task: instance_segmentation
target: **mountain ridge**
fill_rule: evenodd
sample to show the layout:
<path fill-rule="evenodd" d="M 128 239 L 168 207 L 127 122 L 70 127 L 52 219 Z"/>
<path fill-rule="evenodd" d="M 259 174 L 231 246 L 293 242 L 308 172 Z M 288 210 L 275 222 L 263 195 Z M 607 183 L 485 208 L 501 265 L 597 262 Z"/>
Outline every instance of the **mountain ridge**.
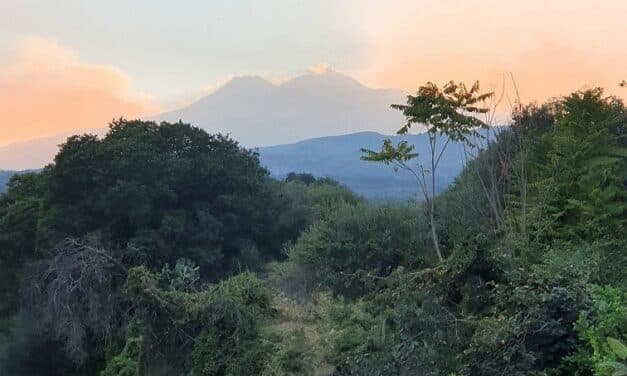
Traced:
<path fill-rule="evenodd" d="M 329 135 L 338 135 L 367 130 L 376 130 L 390 132 L 396 129 L 403 120 L 402 114 L 390 108 L 390 104 L 404 101 L 403 91 L 392 89 L 372 89 L 341 73 L 332 70 L 321 74 L 305 74 L 278 84 L 272 83 L 258 76 L 245 76 L 234 78 L 212 93 L 182 108 L 151 117 L 150 120 L 175 122 L 180 120 L 200 127 L 211 133 L 227 133 L 247 147 L 261 147 L 295 142 L 300 140 Z"/>
<path fill-rule="evenodd" d="M 390 138 L 394 144 L 404 140 L 415 146 L 417 153 L 426 153 L 429 147 L 428 134 L 422 133 L 403 136 L 385 135 L 377 132 L 366 131 L 343 135 L 314 138 L 288 144 L 257 148 L 262 166 L 268 168 L 273 177 L 279 179 L 285 178 L 289 172 L 301 172 L 310 173 L 317 177 L 330 177 L 347 186 L 352 190 L 370 200 L 391 200 L 422 199 L 416 196 L 417 190 L 416 181 L 408 174 L 401 172 L 395 172 L 391 166 L 361 160 L 361 148 L 378 150 L 384 140 Z M 436 179 L 437 193 L 441 192 L 452 183 L 462 170 L 465 162 L 463 157 L 460 143 L 451 142 L 442 156 L 441 163 Z"/>

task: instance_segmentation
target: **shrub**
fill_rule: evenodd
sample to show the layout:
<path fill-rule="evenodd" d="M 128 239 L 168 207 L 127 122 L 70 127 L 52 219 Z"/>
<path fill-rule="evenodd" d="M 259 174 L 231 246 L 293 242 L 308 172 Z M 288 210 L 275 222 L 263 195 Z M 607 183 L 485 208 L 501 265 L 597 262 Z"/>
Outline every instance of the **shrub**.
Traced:
<path fill-rule="evenodd" d="M 523 375 L 569 375 L 574 371 L 563 359 L 576 349 L 577 336 L 573 328 L 579 312 L 588 308 L 590 304 L 586 287 L 587 278 L 584 271 L 577 269 L 564 269 L 557 273 L 549 266 L 539 267 L 532 271 L 522 269 L 514 270 L 503 283 L 492 283 L 492 312 L 478 321 L 472 339 L 464 353 L 465 375 L 492 375 L 496 374 Z"/>
<path fill-rule="evenodd" d="M 327 218 L 317 222 L 305 231 L 289 251 L 289 261 L 300 265 L 305 273 L 313 275 L 316 280 L 332 290 L 334 294 L 339 294 L 349 297 L 356 297 L 371 289 L 377 280 L 387 275 L 398 266 L 419 268 L 434 262 L 430 252 L 426 251 L 426 226 L 422 213 L 416 207 L 389 205 L 382 206 L 350 205 L 341 205 L 334 213 Z"/>
<path fill-rule="evenodd" d="M 364 201 L 344 186 L 330 179 L 319 179 L 309 184 L 304 183 L 297 179 L 285 182 L 273 181 L 268 181 L 268 188 L 271 193 L 271 201 L 267 213 L 267 220 L 269 224 L 266 235 L 269 252 L 277 258 L 285 257 L 281 252 L 284 242 L 294 242 L 303 231 L 316 221 L 327 217 L 341 204 L 355 205 Z"/>
<path fill-rule="evenodd" d="M 593 305 L 591 310 L 581 312 L 575 326 L 578 335 L 581 342 L 577 352 L 571 359 L 582 370 L 593 370 L 595 375 L 604 376 L 613 376 L 612 368 L 607 365 L 611 362 L 619 362 L 623 361 L 615 349 L 620 347 L 616 343 L 627 343 L 627 294 L 626 290 L 605 286 L 591 286 Z"/>
<path fill-rule="evenodd" d="M 131 337 L 127 339 L 122 352 L 112 358 L 107 364 L 105 369 L 100 372 L 100 376 L 139 376 L 140 374 L 139 369 L 143 338 L 140 336 L 138 337 Z"/>
<path fill-rule="evenodd" d="M 330 358 L 337 365 L 337 375 L 382 375 L 393 374 L 444 375 L 451 374 L 460 368 L 460 360 L 464 342 L 469 336 L 467 324 L 456 312 L 447 306 L 446 295 L 439 294 L 439 288 L 434 285 L 430 271 L 423 276 L 403 270 L 397 270 L 386 278 L 385 286 L 352 304 L 336 303 L 336 307 L 329 309 L 325 317 L 327 330 L 322 335 L 332 342 L 325 347 L 332 350 Z"/>

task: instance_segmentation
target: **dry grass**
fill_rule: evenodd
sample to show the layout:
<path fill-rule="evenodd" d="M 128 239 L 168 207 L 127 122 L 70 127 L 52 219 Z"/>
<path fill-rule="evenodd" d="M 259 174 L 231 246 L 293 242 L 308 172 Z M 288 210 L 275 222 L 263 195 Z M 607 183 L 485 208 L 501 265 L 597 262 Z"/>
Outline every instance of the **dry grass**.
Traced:
<path fill-rule="evenodd" d="M 294 334 L 303 337 L 307 346 L 311 349 L 313 369 L 313 376 L 328 376 L 334 374 L 335 368 L 324 360 L 324 352 L 320 345 L 320 334 L 318 330 L 318 322 L 321 316 L 323 306 L 330 298 L 329 294 L 318 291 L 311 291 L 304 295 L 294 296 L 286 285 L 281 277 L 282 266 L 277 263 L 271 263 L 266 266 L 260 276 L 266 283 L 272 295 L 272 307 L 275 312 L 275 319 L 269 328 L 277 333 L 285 335 Z"/>

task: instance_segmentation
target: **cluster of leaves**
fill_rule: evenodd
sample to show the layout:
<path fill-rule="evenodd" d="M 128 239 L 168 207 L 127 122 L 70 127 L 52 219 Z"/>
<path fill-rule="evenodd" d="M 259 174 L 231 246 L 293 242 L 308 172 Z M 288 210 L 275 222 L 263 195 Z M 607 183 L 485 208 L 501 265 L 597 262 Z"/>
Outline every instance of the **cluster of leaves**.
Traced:
<path fill-rule="evenodd" d="M 533 158 L 534 167 L 538 169 L 537 194 L 538 202 L 535 206 L 537 219 L 535 223 L 536 236 L 552 239 L 578 239 L 589 241 L 615 235 L 626 229 L 627 197 L 624 184 L 627 180 L 627 146 L 623 134 L 627 120 L 627 111 L 620 100 L 610 97 L 604 97 L 601 88 L 573 94 L 560 102 L 555 115 L 555 126 L 539 138 Z"/>
<path fill-rule="evenodd" d="M 326 178 L 315 179 L 310 175 L 300 175 L 294 174 L 288 176 L 284 182 L 274 181 L 268 182 L 268 188 L 271 193 L 271 204 L 267 212 L 268 221 L 273 224 L 268 228 L 266 235 L 270 242 L 273 254 L 278 260 L 284 256 L 283 248 L 285 241 L 292 242 L 299 237 L 302 231 L 317 221 L 331 216 L 337 207 L 343 205 L 355 205 L 359 203 L 364 203 L 364 200 L 345 187 L 330 179 Z"/>
<path fill-rule="evenodd" d="M 624 344 L 627 343 L 627 298 L 627 292 L 620 288 L 592 286 L 593 305 L 592 310 L 581 312 L 575 326 L 581 340 L 580 346 L 577 353 L 572 356 L 572 361 L 582 369 L 592 369 L 596 375 L 609 376 L 621 374 L 627 370 L 627 349 Z"/>
<path fill-rule="evenodd" d="M 478 321 L 468 347 L 464 352 L 466 373 L 472 375 L 491 375 L 504 372 L 515 375 L 532 375 L 541 374 L 564 375 L 571 374 L 575 371 L 564 364 L 564 358 L 575 350 L 577 343 L 577 335 L 573 327 L 580 312 L 588 309 L 590 304 L 586 284 L 588 278 L 585 271 L 577 268 L 554 270 L 551 265 L 543 264 L 530 271 L 520 270 L 508 273 L 508 279 L 499 283 L 491 282 L 491 300 L 493 304 L 488 315 L 481 317 Z"/>
<path fill-rule="evenodd" d="M 376 287 L 377 282 L 389 274 L 400 265 L 413 268 L 420 268 L 434 263 L 434 257 L 426 252 L 427 232 L 425 219 L 419 208 L 411 205 L 406 206 L 396 205 L 373 206 L 361 204 L 362 205 L 341 205 L 329 216 L 316 222 L 301 234 L 297 242 L 288 249 L 290 262 L 299 270 L 299 278 L 312 278 L 335 294 L 350 297 L 358 296 Z"/>

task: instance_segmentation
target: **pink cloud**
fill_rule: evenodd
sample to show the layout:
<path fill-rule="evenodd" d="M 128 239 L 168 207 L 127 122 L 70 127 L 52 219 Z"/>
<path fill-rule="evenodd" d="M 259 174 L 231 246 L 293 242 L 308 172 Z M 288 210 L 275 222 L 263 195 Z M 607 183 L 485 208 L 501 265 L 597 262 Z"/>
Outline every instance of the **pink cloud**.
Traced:
<path fill-rule="evenodd" d="M 158 110 L 150 97 L 143 95 L 133 88 L 131 79 L 121 71 L 113 67 L 86 63 L 81 61 L 75 52 L 51 40 L 34 37 L 22 39 L 6 65 L 0 68 L 0 118 L 3 122 L 0 126 L 0 145 L 12 143 L 81 129 L 105 127 L 111 119 L 123 116 L 130 118 L 154 113 Z"/>

